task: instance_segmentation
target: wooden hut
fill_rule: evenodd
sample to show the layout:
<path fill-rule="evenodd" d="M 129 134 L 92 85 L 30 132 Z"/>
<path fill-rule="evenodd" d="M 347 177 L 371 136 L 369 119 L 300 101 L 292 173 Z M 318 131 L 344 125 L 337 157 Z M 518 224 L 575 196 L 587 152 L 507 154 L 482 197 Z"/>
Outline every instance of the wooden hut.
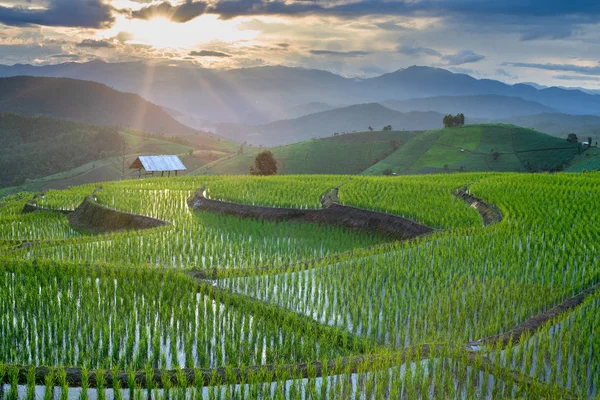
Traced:
<path fill-rule="evenodd" d="M 154 176 L 154 173 L 160 173 L 162 177 L 166 171 L 170 177 L 172 171 L 176 177 L 179 171 L 184 171 L 187 169 L 177 155 L 159 155 L 157 156 L 140 156 L 136 158 L 129 168 L 132 169 L 138 169 L 140 178 L 142 175 L 142 171 L 144 171 L 144 175 L 148 176 L 149 175 Z"/>

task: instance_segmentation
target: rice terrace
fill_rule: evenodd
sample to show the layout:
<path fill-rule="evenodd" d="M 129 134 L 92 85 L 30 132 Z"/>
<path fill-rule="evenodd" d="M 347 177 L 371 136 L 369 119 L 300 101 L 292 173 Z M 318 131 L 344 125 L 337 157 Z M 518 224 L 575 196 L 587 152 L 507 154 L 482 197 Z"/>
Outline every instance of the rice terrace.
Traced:
<path fill-rule="evenodd" d="M 600 394 L 600 273 L 598 266 L 600 175 L 596 173 L 531 174 L 496 172 L 386 177 L 319 175 L 262 177 L 240 176 L 195 176 L 117 181 L 47 191 L 41 196 L 18 194 L 0 199 L 0 339 L 0 396 L 7 398 L 81 399 L 164 398 L 248 399 L 549 398 L 597 398 Z"/>

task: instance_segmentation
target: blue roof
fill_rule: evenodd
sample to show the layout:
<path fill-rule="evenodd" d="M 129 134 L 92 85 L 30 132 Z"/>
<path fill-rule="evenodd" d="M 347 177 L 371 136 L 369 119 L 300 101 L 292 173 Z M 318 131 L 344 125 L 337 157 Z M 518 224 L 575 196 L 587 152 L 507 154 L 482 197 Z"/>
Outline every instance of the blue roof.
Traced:
<path fill-rule="evenodd" d="M 134 162 L 130 168 L 135 168 L 138 161 L 142 164 L 143 168 L 148 172 L 175 171 L 183 171 L 187 169 L 177 155 L 160 155 L 158 156 L 139 156 Z"/>

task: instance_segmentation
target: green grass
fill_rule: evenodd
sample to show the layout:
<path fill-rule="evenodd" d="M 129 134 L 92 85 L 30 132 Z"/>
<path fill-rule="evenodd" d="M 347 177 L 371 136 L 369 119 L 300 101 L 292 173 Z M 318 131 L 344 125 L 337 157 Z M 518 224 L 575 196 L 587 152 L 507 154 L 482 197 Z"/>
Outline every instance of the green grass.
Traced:
<path fill-rule="evenodd" d="M 490 124 L 482 124 L 436 130 L 425 132 L 407 143 L 401 148 L 380 162 L 364 171 L 363 175 L 380 175 L 387 168 L 398 174 L 431 173 L 449 171 L 475 172 L 480 171 L 503 171 L 507 172 L 530 171 L 554 171 L 562 169 L 579 153 L 579 145 L 536 131 L 512 125 Z"/>
<path fill-rule="evenodd" d="M 278 147 L 271 148 L 278 165 L 278 174 L 357 174 L 386 157 L 407 142 L 416 136 L 415 132 L 395 131 L 389 132 L 362 132 L 346 134 L 320 139 L 316 139 Z M 260 149 L 254 148 L 245 148 L 245 153 L 209 165 L 194 172 L 194 174 L 219 175 L 231 175 L 248 174 L 249 167 L 253 164 L 255 156 Z"/>
<path fill-rule="evenodd" d="M 479 126 L 466 126 L 459 128 L 453 128 L 445 129 L 441 137 L 437 139 L 437 142 L 443 144 L 456 147 L 459 147 L 467 150 L 474 151 L 479 147 L 481 143 L 483 127 Z"/>

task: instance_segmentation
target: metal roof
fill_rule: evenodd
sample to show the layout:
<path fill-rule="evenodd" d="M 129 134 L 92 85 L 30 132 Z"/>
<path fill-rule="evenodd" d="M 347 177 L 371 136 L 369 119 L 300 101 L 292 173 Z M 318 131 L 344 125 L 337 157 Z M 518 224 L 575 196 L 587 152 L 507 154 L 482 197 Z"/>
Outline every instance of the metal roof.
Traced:
<path fill-rule="evenodd" d="M 130 168 L 139 168 L 138 160 L 143 167 L 147 172 L 176 171 L 182 171 L 187 169 L 177 155 L 161 155 L 159 156 L 139 156 L 133 163 Z"/>

